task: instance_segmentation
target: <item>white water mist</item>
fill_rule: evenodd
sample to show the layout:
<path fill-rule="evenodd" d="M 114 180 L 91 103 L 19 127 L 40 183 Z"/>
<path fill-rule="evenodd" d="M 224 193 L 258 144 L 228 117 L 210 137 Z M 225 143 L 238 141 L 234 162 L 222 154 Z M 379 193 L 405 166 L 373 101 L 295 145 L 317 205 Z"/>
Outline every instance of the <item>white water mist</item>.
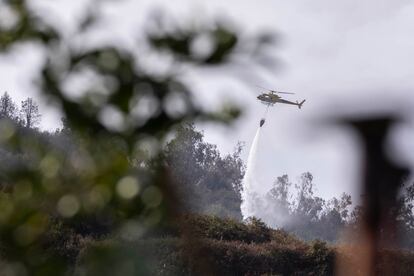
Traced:
<path fill-rule="evenodd" d="M 258 191 L 259 189 L 256 177 L 257 154 L 261 130 L 260 126 L 257 131 L 251 146 L 248 158 L 247 166 L 245 174 L 243 180 L 243 188 L 241 196 L 242 201 L 241 206 L 241 210 L 243 219 L 257 215 L 257 208 L 256 204 L 258 196 Z"/>

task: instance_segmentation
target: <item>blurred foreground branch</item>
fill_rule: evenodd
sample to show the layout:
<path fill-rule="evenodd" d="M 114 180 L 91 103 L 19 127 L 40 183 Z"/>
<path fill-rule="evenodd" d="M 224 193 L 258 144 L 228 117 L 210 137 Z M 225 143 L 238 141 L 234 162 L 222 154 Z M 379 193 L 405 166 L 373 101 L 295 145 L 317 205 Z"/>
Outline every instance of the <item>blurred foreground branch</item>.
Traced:
<path fill-rule="evenodd" d="M 70 243 L 82 243 L 80 239 L 64 240 L 62 225 L 70 226 L 79 233 L 99 233 L 116 237 L 124 241 L 136 240 L 174 216 L 179 204 L 159 153 L 162 145 L 177 125 L 197 119 L 211 121 L 230 122 L 241 113 L 237 107 L 223 107 L 223 112 L 213 113 L 202 111 L 193 98 L 195 94 L 176 74 L 173 69 L 161 75 L 149 73 L 142 65 L 141 60 L 147 53 L 131 51 L 116 45 L 105 45 L 93 47 L 74 45 L 71 41 L 89 34 L 100 16 L 85 15 L 79 22 L 77 32 L 69 41 L 49 20 L 44 20 L 29 1 L 17 0 L 4 2 L 1 7 L 10 10 L 12 24 L 0 25 L 0 54 L 7 54 L 21 44 L 35 44 L 45 51 L 45 59 L 37 76 L 38 89 L 64 113 L 64 128 L 56 133 L 40 133 L 28 127 L 23 127 L 6 118 L 0 121 L 0 143 L 3 152 L 17 156 L 18 161 L 2 172 L 0 183 L 11 188 L 0 194 L 0 238 L 2 259 L 5 263 L 3 270 L 17 274 L 26 272 L 32 275 L 60 275 L 73 265 L 67 263 L 68 257 L 53 251 L 51 244 L 64 242 L 62 246 L 67 248 Z M 253 59 L 260 51 L 260 45 L 264 43 L 267 36 L 249 41 L 250 45 L 257 43 L 254 52 L 239 51 L 243 43 L 236 32 L 222 24 L 215 24 L 211 27 L 200 29 L 174 29 L 169 32 L 152 30 L 144 43 L 148 44 L 152 52 L 164 54 L 166 50 L 176 64 L 184 63 L 199 67 L 232 64 L 234 55 Z M 92 254 L 89 274 L 97 273 L 99 267 L 111 259 L 113 267 L 122 267 L 126 260 L 132 262 L 132 273 L 145 273 L 142 259 L 117 258 L 120 252 L 113 246 L 113 250 L 98 250 Z M 80 87 L 75 98 L 66 87 L 73 81 L 87 75 L 93 75 L 86 86 Z M 206 37 L 210 50 L 201 55 L 194 44 L 201 36 Z M 102 5 L 101 1 L 96 1 L 95 5 Z"/>

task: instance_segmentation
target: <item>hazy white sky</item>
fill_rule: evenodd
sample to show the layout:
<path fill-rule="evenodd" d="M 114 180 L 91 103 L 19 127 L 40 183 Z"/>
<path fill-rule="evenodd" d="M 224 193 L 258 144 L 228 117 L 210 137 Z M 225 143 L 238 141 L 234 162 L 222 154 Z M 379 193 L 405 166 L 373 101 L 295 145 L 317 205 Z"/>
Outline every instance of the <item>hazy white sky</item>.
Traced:
<path fill-rule="evenodd" d="M 100 38 L 109 41 L 119 37 L 125 45 L 132 45 L 137 27 L 145 22 L 145 16 L 152 7 L 157 6 L 176 16 L 201 20 L 219 16 L 226 16 L 239 25 L 242 32 L 249 33 L 264 29 L 276 32 L 283 39 L 273 51 L 283 65 L 280 70 L 267 73 L 259 85 L 298 93 L 287 98 L 294 100 L 306 97 L 307 101 L 301 111 L 291 106 L 275 106 L 269 113 L 262 135 L 259 152 L 259 169 L 263 186 L 266 190 L 277 176 L 288 173 L 294 181 L 302 172 L 309 171 L 314 174 L 319 194 L 326 197 L 335 196 L 345 191 L 357 196 L 356 185 L 358 177 L 358 158 L 355 137 L 345 130 L 315 125 L 316 117 L 330 118 L 342 113 L 366 113 L 383 110 L 403 111 L 409 120 L 406 125 L 398 128 L 393 140 L 400 158 L 414 164 L 414 139 L 412 118 L 414 114 L 412 92 L 414 88 L 414 2 L 407 0 L 388 1 L 384 0 L 342 0 L 338 1 L 324 0 L 283 1 L 279 0 L 250 1 L 246 0 L 207 1 L 197 0 L 156 1 L 152 0 L 129 1 L 125 0 L 119 5 L 109 5 L 103 10 L 111 21 L 102 31 Z M 250 144 L 265 108 L 256 101 L 257 88 L 243 86 L 236 79 L 218 74 L 189 72 L 190 80 L 200 99 L 205 105 L 214 106 L 220 103 L 223 99 L 234 98 L 246 108 L 245 113 L 230 129 L 202 124 L 208 141 L 216 143 L 223 152 L 229 152 L 239 140 Z M 40 59 L 32 49 L 23 54 L 15 55 L 13 59 L 0 57 L 0 90 L 8 91 L 17 101 L 29 96 L 37 97 L 30 83 L 30 76 Z M 86 1 L 48 1 L 40 2 L 51 18 L 70 35 L 72 22 L 78 18 Z M 44 112 L 43 127 L 53 129 L 59 122 L 59 115 L 42 102 Z M 248 151 L 246 147 L 244 158 Z"/>

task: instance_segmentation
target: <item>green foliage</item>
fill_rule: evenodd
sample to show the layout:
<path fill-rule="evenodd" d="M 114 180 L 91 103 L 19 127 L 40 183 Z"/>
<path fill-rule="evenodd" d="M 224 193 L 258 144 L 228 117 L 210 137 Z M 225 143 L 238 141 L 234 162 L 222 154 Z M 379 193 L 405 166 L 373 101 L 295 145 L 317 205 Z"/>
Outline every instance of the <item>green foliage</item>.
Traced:
<path fill-rule="evenodd" d="M 17 113 L 18 109 L 16 104 L 15 104 L 13 100 L 7 92 L 5 92 L 0 98 L 0 119 L 9 118 L 7 119 L 13 120 L 17 119 L 18 115 Z"/>
<path fill-rule="evenodd" d="M 143 66 L 142 57 L 149 53 L 162 54 L 165 49 L 169 49 L 170 59 L 177 67 L 183 62 L 193 66 L 232 65 L 231 57 L 237 53 L 245 57 L 246 52 L 236 50 L 242 44 L 236 32 L 222 24 L 200 30 L 191 28 L 179 29 L 169 25 L 167 34 L 163 28 L 151 30 L 142 42 L 148 50 L 126 49 L 118 45 L 89 45 L 73 43 L 77 39 L 93 36 L 101 18 L 99 13 L 81 16 L 70 39 L 66 38 L 52 21 L 42 15 L 29 1 L 15 0 L 3 2 L 1 8 L 9 9 L 15 17 L 15 22 L 9 26 L 0 25 L 0 54 L 20 49 L 18 45 L 33 44 L 46 55 L 35 80 L 36 87 L 47 99 L 61 109 L 68 127 L 51 139 L 48 134 L 41 134 L 28 128 L 24 129 L 14 122 L 6 120 L 0 121 L 0 148 L 2 152 L 17 159 L 14 165 L 2 167 L 0 174 L 2 186 L 8 191 L 0 194 L 0 242 L 4 261 L 33 275 L 60 275 L 67 271 L 67 257 L 72 260 L 82 240 L 72 236 L 87 233 L 92 221 L 97 221 L 98 228 L 106 224 L 112 234 L 116 234 L 126 240 L 135 240 L 143 233 L 149 231 L 171 216 L 179 206 L 170 183 L 167 170 L 159 153 L 166 138 L 178 124 L 198 119 L 218 122 L 231 122 L 241 111 L 232 105 L 224 107 L 223 112 L 209 113 L 201 111 L 193 98 L 194 94 L 173 68 L 157 75 Z M 202 59 L 188 52 L 188 43 L 200 32 L 206 34 L 212 47 L 211 53 Z M 97 79 L 76 93 L 79 97 L 72 97 L 66 88 L 67 81 L 83 75 L 91 71 Z M 105 263 L 113 256 L 114 266 L 123 259 L 114 250 L 115 256 L 110 252 L 102 258 L 96 258 L 94 265 Z M 179 99 L 184 107 L 177 112 L 170 110 L 171 99 Z M 60 219 L 68 230 L 53 231 L 54 218 Z M 44 242 L 59 250 L 62 254 L 53 254 L 44 248 Z M 26 126 L 34 127 L 37 114 L 25 119 Z M 94 10 L 98 11 L 105 2 L 96 0 Z M 253 59 L 261 51 L 249 52 L 248 59 Z M 254 38 L 248 40 L 252 43 L 262 43 Z M 153 109 L 143 109 L 150 102 Z M 151 163 L 151 169 L 140 165 Z M 67 233 L 70 237 L 58 237 Z M 22 107 L 32 106 L 26 102 Z M 71 139 L 65 137 L 69 132 Z"/>
<path fill-rule="evenodd" d="M 216 146 L 208 143 L 203 140 L 203 133 L 196 130 L 194 125 L 190 124 L 186 124 L 178 127 L 175 137 L 166 146 L 164 152 L 166 162 L 175 180 L 178 194 L 183 201 L 183 206 L 185 206 L 185 212 L 200 213 L 229 217 L 241 220 L 241 212 L 240 208 L 241 200 L 240 193 L 241 187 L 241 183 L 244 173 L 244 166 L 240 157 L 241 149 L 240 145 L 236 148 L 235 153 L 222 157 Z"/>
<path fill-rule="evenodd" d="M 295 185 L 295 189 L 291 189 L 293 185 L 290 181 L 288 176 L 284 175 L 277 178 L 272 189 L 267 194 L 265 198 L 267 209 L 263 211 L 265 221 L 271 225 L 276 227 L 281 226 L 286 230 L 293 233 L 306 240 L 310 240 L 319 239 L 331 242 L 337 241 L 340 232 L 347 224 L 350 217 L 349 210 L 352 203 L 350 196 L 344 193 L 339 199 L 333 198 L 327 201 L 319 197 L 314 194 L 314 186 L 312 174 L 308 172 L 301 175 L 299 182 Z"/>
<path fill-rule="evenodd" d="M 258 235 L 256 239 L 254 240 L 257 242 L 264 242 L 269 241 L 271 237 L 271 233 L 270 229 L 264 222 L 259 219 L 254 217 L 251 217 L 247 219 L 247 225 L 249 229 L 249 231 Z"/>
<path fill-rule="evenodd" d="M 172 35 L 167 34 L 165 35 L 159 34 L 150 36 L 150 39 L 154 46 L 158 48 L 164 49 L 177 54 L 184 60 L 194 60 L 199 63 L 212 64 L 220 64 L 226 61 L 225 59 L 229 58 L 238 42 L 238 38 L 233 31 L 225 27 L 217 28 L 211 30 L 207 29 L 189 32 L 184 30 L 177 36 L 176 34 Z M 215 42 L 212 50 L 208 53 L 201 56 L 196 53 L 192 44 L 199 38 L 203 36 L 211 36 Z"/>
<path fill-rule="evenodd" d="M 179 238 L 175 237 L 143 239 L 129 244 L 124 244 L 116 241 L 92 242 L 83 251 L 79 258 L 77 271 L 90 271 L 90 261 L 85 262 L 87 266 L 83 265 L 85 259 L 91 258 L 95 254 L 106 254 L 101 251 L 109 247 L 123 248 L 118 252 L 126 252 L 130 251 L 135 255 L 134 262 L 145 259 L 148 255 L 156 256 L 155 261 L 152 265 L 152 275 L 190 275 L 196 266 L 200 264 L 200 260 L 208 261 L 209 266 L 203 273 L 209 275 L 299 275 L 303 274 L 310 275 L 331 275 L 333 264 L 333 250 L 320 243 L 313 245 L 309 245 L 280 230 L 272 230 L 268 228 L 259 220 L 253 219 L 248 223 L 237 222 L 233 220 L 207 216 L 186 216 L 176 223 L 191 225 L 195 235 L 191 245 L 184 243 L 185 237 Z M 109 266 L 96 267 L 101 275 L 108 275 L 114 270 Z M 263 240 L 263 231 L 270 235 Z M 137 271 L 132 264 L 130 263 L 131 271 Z M 123 275 L 135 275 L 130 272 Z"/>
<path fill-rule="evenodd" d="M 398 248 L 406 250 L 414 250 L 414 215 L 413 211 L 414 201 L 414 183 L 405 183 L 401 191 L 395 207 L 390 210 L 391 216 L 396 218 L 395 228 L 393 232 L 391 232 L 392 238 L 389 233 L 386 237 L 383 233 L 386 231 L 380 231 L 380 239 L 388 240 L 395 238 L 394 248 Z M 355 206 L 351 213 L 349 218 L 346 223 L 346 227 L 348 234 L 347 242 L 352 244 L 357 243 L 361 240 L 361 237 L 357 234 L 361 232 L 361 224 L 364 214 L 363 206 Z"/>
<path fill-rule="evenodd" d="M 45 22 L 33 12 L 26 0 L 6 0 L 4 4 L 2 2 L 2 9 L 9 9 L 16 17 L 15 23 L 10 26 L 0 26 L 0 51 L 7 50 L 18 42 L 34 41 L 46 44 L 49 43 L 58 38 L 58 34 L 54 28 L 48 24 L 44 24 Z"/>
<path fill-rule="evenodd" d="M 61 224 L 57 224 L 56 228 L 52 230 L 50 238 L 58 242 L 50 248 L 54 250 L 54 254 L 68 254 L 71 258 L 76 251 L 75 265 L 73 269 L 75 275 L 112 275 L 122 273 L 122 275 L 139 275 L 147 273 L 151 275 L 190 275 L 197 271 L 196 267 L 202 262 L 207 262 L 208 266 L 204 273 L 218 275 L 333 275 L 336 254 L 343 254 L 340 247 L 327 246 L 325 242 L 316 240 L 310 243 L 304 242 L 281 230 L 273 230 L 267 227 L 260 220 L 252 219 L 250 223 L 242 223 L 234 220 L 208 216 L 184 216 L 169 226 L 172 230 L 169 235 L 151 236 L 141 238 L 131 242 L 127 242 L 119 237 L 108 237 L 104 239 L 88 238 L 81 238 L 73 233 L 69 234 Z M 402 272 L 410 272 L 414 258 L 412 253 L 407 252 L 386 250 L 380 252 L 381 260 L 378 265 L 378 272 L 384 271 L 382 267 L 394 267 L 397 275 L 408 275 Z M 190 242 L 186 240 L 188 236 L 182 232 L 182 225 L 187 225 L 192 232 L 192 238 Z M 262 240 L 264 230 L 269 235 L 266 240 Z M 63 239 L 54 239 L 54 235 L 64 235 Z"/>
<path fill-rule="evenodd" d="M 205 215 L 201 216 L 197 215 L 189 215 L 191 216 L 186 216 L 178 222 L 180 223 L 193 226 L 191 230 L 197 237 L 220 240 L 227 241 L 241 241 L 247 243 L 260 243 L 269 242 L 271 238 L 271 230 L 263 222 L 253 217 L 249 222 L 244 224 L 232 219 L 222 219 L 218 217 Z"/>
<path fill-rule="evenodd" d="M 356 206 L 352 208 L 352 200 L 350 195 L 343 193 L 340 198 L 333 198 L 329 200 L 325 200 L 315 195 L 314 190 L 313 176 L 309 173 L 303 173 L 299 182 L 295 186 L 296 189 L 292 189 L 292 185 L 287 174 L 277 178 L 272 189 L 269 191 L 264 200 L 267 200 L 268 213 L 264 212 L 263 219 L 273 226 L 277 226 L 282 225 L 285 230 L 294 234 L 307 241 L 318 239 L 330 242 L 338 242 L 341 233 L 347 231 L 347 243 L 358 243 L 361 237 L 359 237 L 361 221 L 363 217 L 363 210 L 361 206 Z M 414 217 L 413 213 L 414 199 L 414 183 L 409 185 L 405 185 L 400 194 L 397 206 L 390 211 L 397 221 L 396 230 L 393 234 L 401 239 L 394 245 L 404 249 L 412 249 L 414 244 L 413 240 L 414 226 Z M 386 241 L 391 237 L 384 237 Z M 292 196 L 290 191 L 294 191 Z"/>
<path fill-rule="evenodd" d="M 75 264 L 79 254 L 81 251 L 93 238 L 91 237 L 84 236 L 78 233 L 73 229 L 63 224 L 63 222 L 59 220 L 56 220 L 50 224 L 49 229 L 47 229 L 45 237 L 43 241 L 43 245 L 45 249 L 49 251 L 49 254 L 54 255 L 60 256 L 62 260 L 65 260 L 67 266 L 72 266 Z"/>
<path fill-rule="evenodd" d="M 5 124 L 9 123 L 24 126 L 28 128 L 32 128 L 36 127 L 40 123 L 41 115 L 39 111 L 38 105 L 36 101 L 31 98 L 27 98 L 26 100 L 22 101 L 20 110 L 14 101 L 8 93 L 9 92 L 5 92 L 0 98 L 0 120 Z"/>
<path fill-rule="evenodd" d="M 326 243 L 322 241 L 316 240 L 311 244 L 310 257 L 313 260 L 314 264 L 314 268 L 315 270 L 320 272 L 321 275 L 332 275 L 334 271 L 334 251 L 326 245 Z"/>

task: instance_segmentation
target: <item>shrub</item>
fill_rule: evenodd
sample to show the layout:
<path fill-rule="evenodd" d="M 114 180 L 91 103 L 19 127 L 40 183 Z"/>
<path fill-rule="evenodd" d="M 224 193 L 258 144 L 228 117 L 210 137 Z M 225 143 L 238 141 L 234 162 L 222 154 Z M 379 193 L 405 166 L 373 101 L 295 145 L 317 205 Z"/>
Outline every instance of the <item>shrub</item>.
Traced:
<path fill-rule="evenodd" d="M 222 219 L 214 216 L 188 215 L 179 220 L 179 224 L 191 226 L 191 229 L 197 237 L 204 238 L 227 241 L 240 241 L 248 243 L 258 243 L 269 242 L 271 239 L 271 229 L 266 226 L 263 222 L 258 219 L 251 219 L 245 224 L 232 219 Z"/>

